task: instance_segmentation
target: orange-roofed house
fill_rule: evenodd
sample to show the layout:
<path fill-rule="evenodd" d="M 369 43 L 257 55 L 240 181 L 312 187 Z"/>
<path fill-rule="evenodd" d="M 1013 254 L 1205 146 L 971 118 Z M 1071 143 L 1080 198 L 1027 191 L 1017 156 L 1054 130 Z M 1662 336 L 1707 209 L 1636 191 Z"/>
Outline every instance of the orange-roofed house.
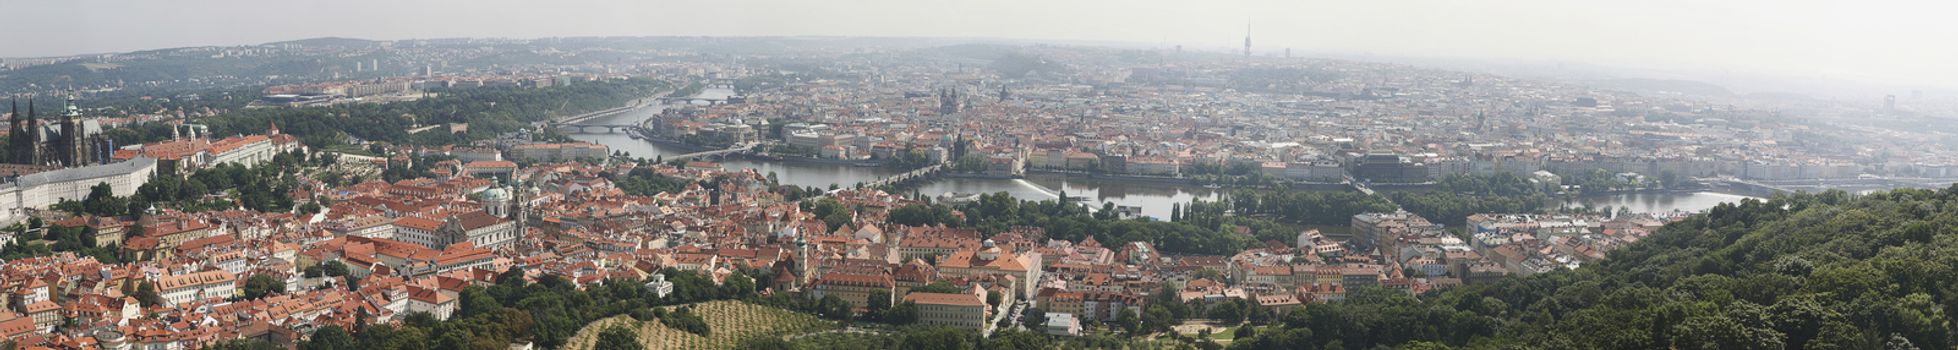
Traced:
<path fill-rule="evenodd" d="M 982 243 L 982 249 L 975 251 L 969 250 L 957 252 L 943 258 L 937 267 L 941 275 L 951 277 L 976 277 L 988 275 L 1007 275 L 1026 281 L 1019 292 L 1021 296 L 1032 296 L 1036 284 L 1030 281 L 1039 281 L 1042 270 L 1042 262 L 1037 253 L 1014 254 L 997 247 L 993 241 L 987 240 Z"/>
<path fill-rule="evenodd" d="M 425 288 L 414 286 L 408 286 L 409 296 L 408 310 L 412 312 L 426 312 L 438 320 L 448 320 L 457 307 L 456 297 L 444 294 L 440 290 L 433 288 Z"/>
<path fill-rule="evenodd" d="M 0 336 L 3 336 L 7 339 L 21 339 L 26 336 L 35 333 L 39 331 L 33 319 L 17 315 L 11 312 L 0 311 Z"/>
<path fill-rule="evenodd" d="M 236 285 L 237 277 L 232 273 L 220 270 L 216 270 L 179 275 L 161 277 L 156 285 L 165 304 L 173 306 L 179 304 L 208 299 L 233 297 L 237 295 Z"/>

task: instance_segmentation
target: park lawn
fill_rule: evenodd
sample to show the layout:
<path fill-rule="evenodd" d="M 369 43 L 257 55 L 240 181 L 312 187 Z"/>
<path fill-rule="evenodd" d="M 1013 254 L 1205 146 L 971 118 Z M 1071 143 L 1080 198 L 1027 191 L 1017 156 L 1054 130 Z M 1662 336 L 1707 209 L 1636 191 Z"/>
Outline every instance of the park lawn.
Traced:
<path fill-rule="evenodd" d="M 1208 338 L 1215 340 L 1223 340 L 1227 341 L 1235 338 L 1234 333 L 1240 326 L 1228 326 L 1230 327 L 1225 327 L 1221 330 L 1213 332 Z"/>
<path fill-rule="evenodd" d="M 370 152 L 365 148 L 358 145 L 342 144 L 333 144 L 326 147 L 326 151 L 353 155 L 373 157 L 378 156 Z"/>

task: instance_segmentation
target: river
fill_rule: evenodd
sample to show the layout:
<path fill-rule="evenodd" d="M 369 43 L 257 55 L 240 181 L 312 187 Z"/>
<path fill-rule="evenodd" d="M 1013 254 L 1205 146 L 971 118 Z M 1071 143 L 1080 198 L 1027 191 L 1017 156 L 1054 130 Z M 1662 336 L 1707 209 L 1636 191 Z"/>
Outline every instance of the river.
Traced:
<path fill-rule="evenodd" d="M 1022 179 L 937 178 L 916 188 L 919 193 L 936 196 L 950 192 L 963 193 L 985 193 L 1006 192 L 1018 198 L 1037 200 L 1054 200 L 1063 190 L 1068 196 L 1085 198 L 1094 203 L 1110 202 L 1120 205 L 1141 207 L 1144 215 L 1167 219 L 1175 203 L 1186 203 L 1194 199 L 1216 200 L 1221 197 L 1219 191 L 1197 186 L 1135 183 L 1071 177 L 1061 175 L 1035 174 Z M 793 161 L 767 161 L 747 159 L 729 159 L 720 162 L 725 169 L 753 169 L 762 174 L 775 173 L 780 182 L 798 186 L 826 188 L 832 185 L 847 187 L 863 182 L 871 182 L 902 172 L 896 169 Z M 635 157 L 652 158 L 663 155 L 683 154 L 691 151 L 631 138 L 626 134 L 570 134 L 570 138 L 602 144 Z M 665 106 L 656 105 L 590 120 L 590 124 L 632 124 L 658 115 Z M 729 96 L 734 92 L 726 89 L 705 89 L 700 96 Z"/>
<path fill-rule="evenodd" d="M 1581 197 L 1564 202 L 1564 208 L 1587 207 L 1596 209 L 1608 206 L 1614 208 L 1629 208 L 1632 213 L 1660 213 L 1676 211 L 1695 212 L 1709 209 L 1721 203 L 1737 203 L 1742 200 L 1756 197 L 1714 192 L 1633 192 Z"/>
<path fill-rule="evenodd" d="M 1126 182 L 1052 174 L 1032 174 L 1023 179 L 938 178 L 917 188 L 918 193 L 933 196 L 949 193 L 985 193 L 1006 192 L 1018 198 L 1036 200 L 1055 200 L 1063 190 L 1068 196 L 1084 198 L 1096 206 L 1104 202 L 1141 207 L 1143 215 L 1167 219 L 1175 203 L 1189 203 L 1193 199 L 1216 200 L 1222 197 L 1222 191 L 1196 186 L 1172 184 Z M 765 161 L 746 159 L 730 159 L 720 163 L 727 169 L 753 169 L 762 174 L 775 173 L 781 183 L 807 187 L 827 188 L 833 184 L 844 187 L 877 180 L 902 171 L 880 167 L 862 167 L 840 164 L 787 161 Z M 1629 207 L 1635 212 L 1700 211 L 1723 202 L 1731 202 L 1750 197 L 1710 192 L 1692 193 L 1629 193 L 1581 198 L 1564 203 L 1566 207 L 1587 206 L 1595 208 L 1608 205 L 1614 208 Z M 569 135 L 574 139 L 602 144 L 635 157 L 652 158 L 663 155 L 684 154 L 692 150 L 678 149 L 632 138 L 625 133 L 611 134 L 583 134 Z M 591 120 L 592 124 L 632 124 L 656 116 L 665 106 L 655 105 Z M 733 91 L 725 89 L 706 89 L 698 96 L 719 97 L 733 95 Z"/>

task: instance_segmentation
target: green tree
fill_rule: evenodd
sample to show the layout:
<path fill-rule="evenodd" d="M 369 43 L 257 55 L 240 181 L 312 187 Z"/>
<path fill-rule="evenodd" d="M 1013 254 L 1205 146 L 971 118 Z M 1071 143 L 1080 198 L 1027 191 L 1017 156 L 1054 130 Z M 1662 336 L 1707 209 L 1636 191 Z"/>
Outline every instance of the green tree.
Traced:
<path fill-rule="evenodd" d="M 326 276 L 333 277 L 337 277 L 346 276 L 349 272 L 348 267 L 343 263 L 337 260 L 330 260 L 322 263 L 322 269 Z"/>
<path fill-rule="evenodd" d="M 1047 323 L 1046 311 L 1038 308 L 1028 308 L 1023 311 L 1022 318 L 1020 321 L 1022 325 L 1031 328 L 1038 329 Z"/>
<path fill-rule="evenodd" d="M 818 301 L 817 315 L 827 319 L 849 321 L 853 316 L 852 311 L 855 306 L 835 295 L 826 295 Z"/>
<path fill-rule="evenodd" d="M 1141 329 L 1145 332 L 1160 332 L 1167 331 L 1178 321 L 1168 309 L 1163 305 L 1151 305 L 1142 316 L 1141 325 Z"/>
<path fill-rule="evenodd" d="M 885 319 L 885 312 L 889 310 L 892 306 L 892 295 L 888 292 L 880 289 L 873 291 L 867 296 L 866 315 L 877 320 L 889 322 Z"/>
<path fill-rule="evenodd" d="M 735 349 L 758 350 L 791 350 L 796 349 L 795 345 L 779 337 L 767 336 L 761 336 L 757 337 L 749 337 L 738 342 Z"/>
<path fill-rule="evenodd" d="M 918 310 L 916 304 L 910 301 L 903 301 L 892 306 L 883 316 L 883 322 L 895 325 L 906 325 L 915 323 L 918 319 Z"/>
<path fill-rule="evenodd" d="M 614 325 L 604 328 L 598 335 L 592 346 L 592 350 L 643 350 L 644 346 L 640 342 L 636 334 L 632 329 L 622 325 Z"/>
<path fill-rule="evenodd" d="M 261 340 L 253 339 L 233 339 L 205 346 L 201 349 L 208 350 L 279 350 L 284 348 L 277 345 Z"/>
<path fill-rule="evenodd" d="M 908 331 L 904 332 L 900 347 L 906 349 L 916 349 L 967 350 L 976 349 L 976 342 L 971 338 L 975 335 L 967 331 L 941 326 L 937 326 Z"/>
<path fill-rule="evenodd" d="M 742 298 L 754 294 L 755 290 L 755 281 L 745 273 L 736 270 L 735 272 L 726 277 L 721 287 L 721 292 L 723 296 L 731 298 Z"/>
<path fill-rule="evenodd" d="M 1117 314 L 1114 324 L 1125 332 L 1131 334 L 1137 334 L 1143 330 L 1142 325 L 1142 321 L 1135 311 L 1130 308 L 1122 308 Z"/>
<path fill-rule="evenodd" d="M 666 326 L 684 331 L 705 337 L 710 335 L 711 330 L 708 324 L 701 318 L 692 312 L 691 307 L 687 306 L 683 306 L 660 317 L 660 321 Z"/>
<path fill-rule="evenodd" d="M 299 343 L 298 350 L 321 350 L 352 349 L 356 348 L 356 342 L 344 329 L 337 325 L 327 325 L 321 327 L 317 330 L 306 340 Z"/>
<path fill-rule="evenodd" d="M 1024 349 L 1046 349 L 1053 348 L 1055 342 L 1048 336 L 1030 331 L 1008 328 L 1003 328 L 988 337 L 981 340 L 983 349 L 1015 350 Z"/>
<path fill-rule="evenodd" d="M 495 276 L 495 283 L 498 285 L 506 285 L 517 288 L 522 288 L 526 282 L 525 277 L 525 272 L 521 267 L 513 265 L 504 271 Z"/>
<path fill-rule="evenodd" d="M 502 308 L 499 301 L 489 293 L 487 289 L 477 286 L 465 287 L 459 294 L 459 306 L 454 317 L 466 318 L 478 315 L 486 314 Z"/>
<path fill-rule="evenodd" d="M 243 292 L 244 299 L 257 299 L 274 294 L 282 294 L 286 292 L 286 287 L 284 281 L 269 275 L 258 274 L 250 276 L 244 285 Z"/>
<path fill-rule="evenodd" d="M 90 192 L 81 203 L 85 214 L 105 216 L 118 216 L 125 215 L 128 207 L 125 199 L 115 196 L 111 186 L 106 183 L 99 183 L 90 188 Z"/>
<path fill-rule="evenodd" d="M 144 307 L 152 307 L 162 304 L 162 299 L 155 289 L 154 284 L 145 281 L 140 283 L 134 296 Z"/>
<path fill-rule="evenodd" d="M 1218 303 L 1208 309 L 1207 317 L 1228 324 L 1238 324 L 1244 322 L 1246 317 L 1244 301 L 1234 299 Z"/>

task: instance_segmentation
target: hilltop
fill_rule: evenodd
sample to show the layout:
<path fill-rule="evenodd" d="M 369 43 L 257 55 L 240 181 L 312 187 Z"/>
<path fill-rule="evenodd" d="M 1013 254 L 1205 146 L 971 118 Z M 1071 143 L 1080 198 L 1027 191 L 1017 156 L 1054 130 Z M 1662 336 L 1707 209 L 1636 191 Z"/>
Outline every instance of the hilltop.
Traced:
<path fill-rule="evenodd" d="M 1240 339 L 1232 348 L 1371 348 L 1377 346 L 1425 347 L 1588 349 L 1788 349 L 1951 348 L 1954 329 L 1948 315 L 1958 310 L 1958 270 L 1958 186 L 1941 190 L 1898 190 L 1857 197 L 1840 191 L 1776 196 L 1769 200 L 1727 204 L 1666 227 L 1645 240 L 1611 254 L 1608 260 L 1573 271 L 1557 272 L 1491 284 L 1471 285 L 1417 296 L 1386 290 L 1355 291 L 1345 303 L 1316 306 L 1286 317 L 1284 326 L 1267 330 L 1254 339 Z"/>

